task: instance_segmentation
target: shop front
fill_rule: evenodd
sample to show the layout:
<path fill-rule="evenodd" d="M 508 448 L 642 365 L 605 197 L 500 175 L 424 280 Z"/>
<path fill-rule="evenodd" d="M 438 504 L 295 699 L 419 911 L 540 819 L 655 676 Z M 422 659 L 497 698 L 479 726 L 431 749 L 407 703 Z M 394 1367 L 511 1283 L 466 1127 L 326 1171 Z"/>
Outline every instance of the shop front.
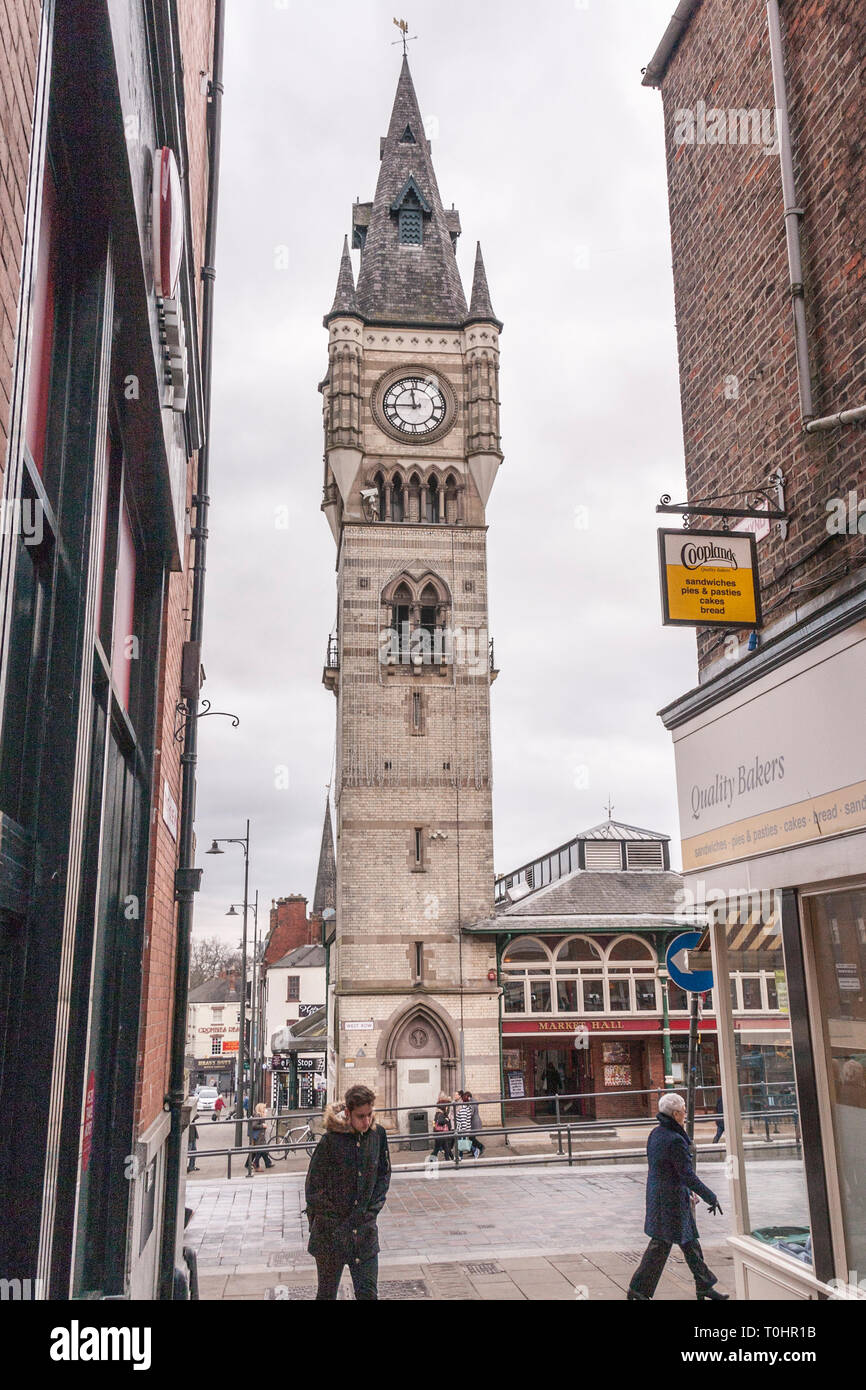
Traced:
<path fill-rule="evenodd" d="M 718 1031 L 735 1232 L 732 1238 L 739 1298 L 812 1299 L 831 1296 L 866 1297 L 866 740 L 863 721 L 863 692 L 866 681 L 866 623 L 862 593 L 777 638 L 743 665 L 691 692 L 661 713 L 675 743 L 686 886 L 709 915 L 712 964 L 717 983 Z M 735 1028 L 735 1008 L 758 996 L 776 1006 L 775 1031 Z M 754 1137 L 770 1131 L 779 1159 L 771 1165 L 757 1161 Z"/>

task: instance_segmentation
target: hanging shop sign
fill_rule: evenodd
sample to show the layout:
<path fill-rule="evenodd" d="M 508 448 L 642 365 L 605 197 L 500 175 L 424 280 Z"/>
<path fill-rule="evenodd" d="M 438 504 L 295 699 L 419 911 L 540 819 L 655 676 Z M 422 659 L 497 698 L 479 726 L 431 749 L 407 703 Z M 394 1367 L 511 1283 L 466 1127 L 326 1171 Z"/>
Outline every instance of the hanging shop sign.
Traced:
<path fill-rule="evenodd" d="M 151 215 L 152 225 L 152 257 L 153 279 L 163 356 L 164 404 L 178 411 L 185 411 L 188 385 L 187 353 L 183 312 L 178 290 L 184 243 L 185 222 L 182 189 L 176 160 L 172 150 L 165 145 L 154 153 Z"/>
<path fill-rule="evenodd" d="M 689 531 L 660 529 L 658 533 L 660 577 L 664 625 L 721 626 L 737 628 L 759 628 L 762 624 L 757 562 L 757 548 L 754 534 L 714 531 Z"/>

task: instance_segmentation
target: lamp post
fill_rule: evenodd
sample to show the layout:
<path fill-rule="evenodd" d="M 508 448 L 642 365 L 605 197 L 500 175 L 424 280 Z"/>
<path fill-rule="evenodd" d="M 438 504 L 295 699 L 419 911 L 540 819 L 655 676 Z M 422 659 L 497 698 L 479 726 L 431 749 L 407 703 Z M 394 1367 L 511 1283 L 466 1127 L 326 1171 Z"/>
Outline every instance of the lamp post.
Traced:
<path fill-rule="evenodd" d="M 261 1017 L 259 981 L 258 944 L 258 889 L 256 889 L 255 896 L 251 906 L 254 921 L 251 996 L 250 1057 L 250 1084 L 251 1097 L 250 1104 L 252 1110 L 258 1095 L 261 1073 L 258 1038 L 261 1027 Z M 231 903 L 225 916 L 238 916 L 237 908 L 243 909 L 243 904 Z"/>
<path fill-rule="evenodd" d="M 241 845 L 244 855 L 243 935 L 242 939 L 241 982 L 239 1020 L 239 1058 L 235 1139 L 235 1147 L 240 1148 L 243 1144 L 243 1123 L 244 1113 L 243 1104 L 245 1088 L 246 1030 L 246 965 L 247 943 L 247 919 L 249 891 L 249 819 L 246 820 L 246 837 L 214 839 L 207 854 L 223 854 L 224 852 L 219 846 L 226 843 Z"/>

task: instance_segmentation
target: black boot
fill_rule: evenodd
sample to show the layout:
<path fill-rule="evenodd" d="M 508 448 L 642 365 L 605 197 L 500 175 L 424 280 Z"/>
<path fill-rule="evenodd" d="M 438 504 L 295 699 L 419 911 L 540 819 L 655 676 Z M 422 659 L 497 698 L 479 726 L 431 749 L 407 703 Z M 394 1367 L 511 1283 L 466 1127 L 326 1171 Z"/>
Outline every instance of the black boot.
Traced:
<path fill-rule="evenodd" d="M 649 1296 L 639 1293 L 631 1288 L 629 1288 L 627 1292 L 627 1301 L 651 1301 Z"/>
<path fill-rule="evenodd" d="M 705 1299 L 716 1300 L 727 1300 L 731 1297 L 729 1294 L 719 1291 L 715 1287 L 702 1292 L 697 1290 L 697 1300 L 700 1301 Z"/>

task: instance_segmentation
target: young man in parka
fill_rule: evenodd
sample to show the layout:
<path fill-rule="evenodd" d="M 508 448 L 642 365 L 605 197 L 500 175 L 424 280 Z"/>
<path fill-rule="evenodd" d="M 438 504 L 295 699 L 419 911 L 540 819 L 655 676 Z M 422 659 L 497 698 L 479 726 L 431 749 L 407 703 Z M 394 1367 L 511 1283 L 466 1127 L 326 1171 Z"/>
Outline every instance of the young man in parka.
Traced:
<path fill-rule="evenodd" d="M 356 1300 L 377 1300 L 379 1238 L 376 1219 L 385 1202 L 392 1173 L 385 1129 L 373 1119 L 374 1092 L 364 1085 L 354 1085 L 346 1092 L 343 1107 L 328 1106 L 325 1113 L 325 1132 L 313 1152 L 306 1182 L 306 1210 L 310 1225 L 309 1251 L 316 1260 L 318 1275 L 317 1301 L 335 1301 L 344 1264 L 349 1264 Z"/>

